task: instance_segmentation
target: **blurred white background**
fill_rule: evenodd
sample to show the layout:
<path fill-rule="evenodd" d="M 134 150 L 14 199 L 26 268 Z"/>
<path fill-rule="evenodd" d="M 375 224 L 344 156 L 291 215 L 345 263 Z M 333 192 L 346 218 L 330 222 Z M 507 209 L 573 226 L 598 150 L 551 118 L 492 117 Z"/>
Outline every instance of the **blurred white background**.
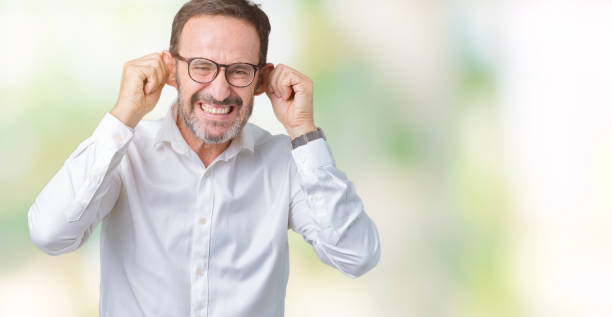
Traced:
<path fill-rule="evenodd" d="M 612 145 L 612 43 L 608 34 L 612 28 L 612 1 L 491 1 L 477 0 L 455 1 L 273 0 L 261 2 L 273 25 L 268 59 L 296 67 L 314 79 L 316 122 L 325 130 L 339 166 L 354 183 L 381 235 L 382 257 L 378 266 L 361 278 L 353 280 L 319 262 L 310 246 L 291 231 L 291 272 L 286 302 L 286 316 L 612 316 L 612 302 L 607 298 L 612 290 L 612 258 L 608 251 L 612 245 Z M 26 213 L 34 198 L 80 141 L 90 135 L 100 119 L 116 102 L 123 62 L 167 48 L 172 20 L 182 1 L 9 1 L 0 3 L 0 107 L 0 203 L 0 316 L 94 316 L 98 314 L 99 260 L 97 234 L 79 251 L 57 257 L 46 256 L 29 242 Z M 251 121 L 275 133 L 284 133 L 265 97 L 257 97 Z M 177 93 L 168 87 L 149 119 L 163 116 Z"/>

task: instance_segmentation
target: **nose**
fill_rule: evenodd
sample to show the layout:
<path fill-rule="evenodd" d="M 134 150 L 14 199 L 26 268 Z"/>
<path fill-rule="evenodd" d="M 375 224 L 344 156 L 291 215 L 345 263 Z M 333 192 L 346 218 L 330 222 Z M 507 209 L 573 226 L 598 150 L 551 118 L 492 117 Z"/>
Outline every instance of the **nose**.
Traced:
<path fill-rule="evenodd" d="M 212 97 L 216 100 L 224 100 L 231 95 L 231 85 L 227 82 L 225 74 L 225 67 L 220 67 L 217 75 L 213 81 L 209 83 L 209 91 Z"/>

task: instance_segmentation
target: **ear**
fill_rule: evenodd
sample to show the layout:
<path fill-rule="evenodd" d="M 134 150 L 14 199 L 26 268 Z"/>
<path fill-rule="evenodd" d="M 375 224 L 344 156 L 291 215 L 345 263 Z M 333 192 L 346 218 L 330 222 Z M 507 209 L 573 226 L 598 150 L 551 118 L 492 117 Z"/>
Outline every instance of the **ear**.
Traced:
<path fill-rule="evenodd" d="M 271 63 L 267 63 L 259 69 L 257 82 L 255 90 L 255 95 L 259 95 L 267 91 L 269 84 L 269 79 L 271 71 L 274 69 L 274 65 Z"/>
<path fill-rule="evenodd" d="M 162 53 L 162 59 L 166 66 L 168 73 L 168 77 L 166 81 L 166 85 L 167 84 L 178 89 L 177 87 L 176 76 L 176 59 L 171 55 L 169 51 L 163 50 Z"/>

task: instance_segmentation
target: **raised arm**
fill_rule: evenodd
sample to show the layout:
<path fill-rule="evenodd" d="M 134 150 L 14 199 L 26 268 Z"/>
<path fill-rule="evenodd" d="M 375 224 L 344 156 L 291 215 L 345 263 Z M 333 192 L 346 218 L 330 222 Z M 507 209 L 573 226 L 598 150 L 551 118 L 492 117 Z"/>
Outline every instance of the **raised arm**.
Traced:
<path fill-rule="evenodd" d="M 321 260 L 351 277 L 360 276 L 375 266 L 380 259 L 380 246 L 378 233 L 375 225 L 365 212 L 361 200 L 356 193 L 353 185 L 341 171 L 337 169 L 327 142 L 322 139 L 316 139 L 294 149 L 292 153 L 294 159 L 290 161 L 292 201 L 290 208 L 289 227 L 303 236 L 306 241 L 311 244 Z M 272 69 L 269 65 L 262 74 L 263 82 L 259 89 L 265 91 L 271 102 L 277 119 L 283 124 L 292 140 L 297 139 L 316 131 L 313 115 L 313 83 L 311 79 L 294 69 L 285 65 L 280 64 Z"/>
<path fill-rule="evenodd" d="M 118 167 L 133 136 L 134 128 L 144 115 L 153 109 L 159 99 L 162 89 L 170 77 L 166 63 L 171 58 L 168 52 L 154 53 L 126 62 L 124 66 L 119 97 L 116 105 L 102 120 L 93 135 L 80 144 L 35 200 L 28 213 L 28 224 L 31 238 L 35 245 L 48 254 L 55 255 L 72 251 L 80 247 L 88 238 L 98 222 L 113 208 L 121 189 L 121 179 Z"/>

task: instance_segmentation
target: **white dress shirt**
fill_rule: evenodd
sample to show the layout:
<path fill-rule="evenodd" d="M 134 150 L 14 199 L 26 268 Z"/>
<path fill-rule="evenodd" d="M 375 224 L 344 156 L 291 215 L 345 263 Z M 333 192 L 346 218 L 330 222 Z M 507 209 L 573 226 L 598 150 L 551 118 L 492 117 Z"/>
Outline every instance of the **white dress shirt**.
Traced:
<path fill-rule="evenodd" d="M 28 212 L 28 222 L 31 239 L 44 252 L 55 255 L 72 251 L 84 244 L 98 223 L 102 222 L 100 245 L 101 274 L 100 315 L 111 317 L 163 316 L 262 317 L 283 316 L 286 287 L 289 271 L 287 230 L 291 229 L 303 236 L 323 262 L 351 277 L 362 275 L 376 265 L 380 256 L 378 231 L 366 214 L 351 182 L 336 168 L 327 142 L 319 138 L 293 150 L 287 135 L 273 135 L 249 122 L 222 154 L 206 167 L 184 140 L 176 125 L 176 106 L 172 106 L 163 119 L 153 121 L 143 120 L 133 130 L 107 112 L 91 137 L 81 143 L 38 196 Z"/>

